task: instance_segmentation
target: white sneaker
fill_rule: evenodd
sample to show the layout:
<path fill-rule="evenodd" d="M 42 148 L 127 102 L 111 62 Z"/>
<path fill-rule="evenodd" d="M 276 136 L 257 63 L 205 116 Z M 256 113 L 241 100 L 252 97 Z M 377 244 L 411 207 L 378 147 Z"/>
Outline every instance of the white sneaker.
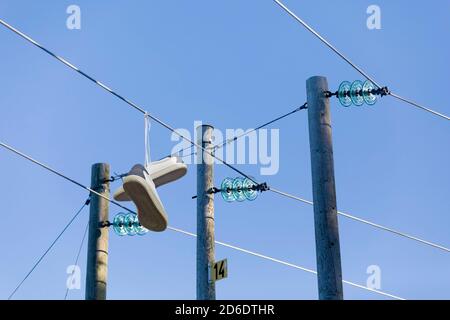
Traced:
<path fill-rule="evenodd" d="M 161 186 L 179 179 L 185 175 L 187 171 L 187 166 L 183 162 L 180 157 L 168 157 L 159 161 L 151 162 L 147 169 L 139 163 L 133 167 L 129 173 L 130 176 L 132 174 L 140 176 L 145 179 L 144 172 L 147 171 L 154 183 L 155 187 L 159 187 Z M 123 187 L 119 187 L 115 192 L 113 197 L 117 201 L 131 201 L 130 197 L 128 196 Z"/>
<path fill-rule="evenodd" d="M 166 230 L 168 223 L 168 219 L 165 210 L 156 190 L 155 184 L 148 174 L 144 170 L 144 179 L 142 176 L 133 174 L 124 177 L 123 189 L 136 206 L 137 208 L 138 218 L 141 225 L 152 231 L 160 232 Z"/>

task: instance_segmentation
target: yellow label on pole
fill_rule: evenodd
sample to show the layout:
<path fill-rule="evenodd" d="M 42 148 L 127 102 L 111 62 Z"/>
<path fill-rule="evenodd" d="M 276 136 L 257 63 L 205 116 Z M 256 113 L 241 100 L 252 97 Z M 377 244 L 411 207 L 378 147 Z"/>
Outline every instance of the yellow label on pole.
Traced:
<path fill-rule="evenodd" d="M 213 283 L 214 282 L 221 280 L 228 277 L 227 258 L 223 260 L 219 261 L 210 266 L 210 279 Z"/>

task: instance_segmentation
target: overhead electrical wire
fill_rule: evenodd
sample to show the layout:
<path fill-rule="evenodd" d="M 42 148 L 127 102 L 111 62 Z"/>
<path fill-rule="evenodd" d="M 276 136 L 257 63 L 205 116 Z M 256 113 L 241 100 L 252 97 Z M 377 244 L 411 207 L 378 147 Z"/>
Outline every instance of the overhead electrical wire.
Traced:
<path fill-rule="evenodd" d="M 99 196 L 113 204 L 131 213 L 136 214 L 136 212 L 105 196 L 90 188 L 86 187 L 82 184 L 51 168 L 49 166 L 42 163 L 4 143 L 0 141 L 0 145 L 10 151 L 28 160 L 74 184 Z M 311 273 L 317 274 L 317 272 L 313 270 L 295 265 L 287 262 L 266 256 L 219 241 L 215 241 L 217 244 L 262 258 Z M 80 210 L 63 230 L 51 246 L 38 261 L 32 269 L 12 293 L 8 299 L 10 299 L 20 287 L 52 247 L 88 203 L 87 201 Z M 397 296 L 377 290 L 366 287 L 349 281 L 343 280 L 343 283 L 363 289 L 386 296 L 388 296 L 397 299 L 404 299 Z M 168 226 L 168 229 L 185 235 L 196 236 L 195 234 L 173 227 Z"/>
<path fill-rule="evenodd" d="M 47 165 L 40 162 L 12 147 L 0 141 L 0 146 L 1 146 L 18 155 L 30 161 L 76 185 L 92 193 L 97 195 L 119 207 L 131 213 L 136 213 L 128 208 L 96 191 L 95 190 L 84 185 L 53 169 Z M 356 217 L 340 211 L 338 211 L 339 214 L 352 219 L 372 226 L 404 237 L 438 249 L 450 252 L 449 248 L 409 235 L 403 232 L 398 231 L 369 221 L 361 218 Z M 269 191 L 313 206 L 313 202 L 301 198 L 270 187 Z"/>
<path fill-rule="evenodd" d="M 341 211 L 337 211 L 338 214 L 345 217 L 371 226 L 380 229 L 414 241 L 442 250 L 446 252 L 450 252 L 450 248 L 440 245 L 434 243 L 408 234 L 373 222 L 363 219 L 347 213 Z M 276 189 L 271 187 L 269 191 L 297 201 L 299 201 L 312 206 L 315 204 L 313 202 L 290 194 Z"/>
<path fill-rule="evenodd" d="M 89 221 L 86 225 L 82 238 L 80 245 L 77 252 L 76 258 L 74 264 L 74 266 L 77 266 L 78 264 L 79 259 L 87 234 L 89 227 Z M 69 287 L 67 286 L 64 298 L 64 300 L 68 300 L 67 299 L 69 291 Z M 71 276 L 73 276 L 75 271 L 75 268 L 72 272 Z"/>
<path fill-rule="evenodd" d="M 228 144 L 229 144 L 236 141 L 241 138 L 246 136 L 252 133 L 268 126 L 278 121 L 296 113 L 302 110 L 308 109 L 307 108 L 307 103 L 305 102 L 302 106 L 298 107 L 294 110 L 288 113 L 276 118 L 272 120 L 253 129 L 247 131 L 231 139 L 226 140 L 213 147 L 215 151 L 216 150 L 222 148 Z"/>
<path fill-rule="evenodd" d="M 392 92 L 389 92 L 389 95 L 402 101 L 411 105 L 415 107 L 431 113 L 438 116 L 443 118 L 447 120 L 450 120 L 450 117 L 438 112 L 433 110 L 429 108 L 419 104 L 413 101 L 402 97 Z"/>
<path fill-rule="evenodd" d="M 151 115 L 143 109 L 134 103 L 115 92 L 114 91 L 77 68 L 66 60 L 58 56 L 47 49 L 25 34 L 0 19 L 0 23 L 9 29 L 22 37 L 69 67 L 95 83 L 104 89 L 144 114 L 148 116 L 159 124 L 173 132 L 185 140 L 209 154 L 236 172 L 256 183 L 257 183 L 254 178 L 244 173 L 240 170 L 232 166 L 226 162 L 196 143 L 180 134 L 174 129 L 157 118 Z M 281 7 L 311 32 L 315 35 L 330 48 L 346 61 L 365 77 L 376 85 L 381 88 L 382 87 L 366 73 L 347 58 L 338 50 L 312 28 L 296 15 L 281 2 L 277 0 L 273 0 Z M 392 96 L 416 106 L 417 107 L 448 119 L 450 119 L 444 115 L 422 106 L 399 96 L 391 93 Z M 225 141 L 222 145 L 223 146 L 232 141 Z M 89 188 L 82 186 L 84 188 L 92 192 Z M 415 237 L 412 237 L 411 239 L 418 241 Z M 285 116 L 280 117 L 284 118 Z M 235 141 L 236 139 L 231 140 Z"/>
<path fill-rule="evenodd" d="M 50 245 L 39 258 L 25 276 L 15 288 L 8 297 L 8 300 L 11 300 L 14 295 L 33 272 L 36 268 L 42 261 L 44 258 L 50 251 L 58 241 L 65 232 L 75 220 L 83 210 L 89 203 L 89 199 L 88 199 L 70 220 Z"/>
<path fill-rule="evenodd" d="M 132 213 L 134 213 L 135 212 L 129 210 L 129 209 L 117 202 L 106 197 L 100 193 L 95 190 L 80 183 L 57 171 L 53 169 L 47 165 L 41 162 L 36 160 L 29 156 L 10 146 L 0 141 L 0 146 L 7 149 L 12 152 L 30 161 L 47 170 L 80 187 L 92 193 L 109 201 L 119 207 Z"/>
<path fill-rule="evenodd" d="M 95 79 L 65 59 L 57 55 L 40 44 L 24 33 L 10 25 L 1 19 L 0 18 L 0 23 L 7 28 L 31 43 L 48 54 L 73 70 L 77 72 L 84 77 L 93 82 L 102 88 L 127 104 L 136 110 L 148 117 L 175 134 L 192 145 L 202 150 L 237 173 L 250 180 L 257 184 L 259 183 L 253 178 L 247 175 L 235 167 L 229 164 L 224 160 L 219 158 L 202 146 L 181 134 L 176 130 L 169 125 L 158 118 L 154 116 L 135 103 L 121 95 L 116 92 L 101 82 Z"/>
<path fill-rule="evenodd" d="M 222 246 L 251 255 L 283 265 L 317 275 L 317 271 L 288 262 L 265 255 L 252 251 L 233 245 L 223 242 L 219 241 L 215 241 L 216 244 Z M 342 280 L 343 283 L 352 286 L 369 291 L 395 299 L 400 300 L 406 300 L 398 296 L 364 286 L 346 280 Z M 196 237 L 198 236 L 194 233 L 189 232 L 173 227 L 168 228 L 173 231 L 187 235 L 192 237 Z"/>
<path fill-rule="evenodd" d="M 102 88 L 140 112 L 147 115 L 153 120 L 191 144 L 209 154 L 236 172 L 256 183 L 254 179 L 216 156 L 201 146 L 181 134 L 163 121 L 152 115 L 139 106 L 111 89 L 102 83 L 96 80 L 63 58 L 60 57 L 44 47 L 28 36 L 0 19 L 0 23 L 23 38 L 30 42 L 45 52 L 93 82 Z M 331 49 L 360 73 L 366 78 L 371 81 L 381 89 L 381 86 L 356 65 L 347 58 L 318 33 L 297 16 L 278 0 L 273 0 L 306 28 L 315 35 Z M 130 212 L 135 212 L 104 196 L 96 191 L 77 182 L 26 155 L 3 143 L 0 143 L 1 146 L 23 157 L 73 183 L 109 201 L 117 206 Z M 446 251 L 450 249 L 432 243 L 370 222 L 341 212 L 338 213 L 342 215 L 360 222 L 362 222 L 387 231 L 392 232 Z M 413 105 L 419 108 L 449 120 L 450 118 L 444 115 L 394 94 L 390 93 L 393 97 Z M 231 140 L 227 140 L 215 147 L 219 148 L 238 139 L 243 136 L 251 132 L 247 133 Z M 264 125 L 268 125 L 298 111 L 297 110 Z M 282 192 L 272 189 L 271 190 L 276 193 L 283 194 Z M 357 285 L 356 286 L 366 289 L 368 288 Z M 344 281 L 344 283 L 355 285 L 351 283 Z M 178 231 L 173 228 L 170 227 L 171 230 Z M 289 195 L 292 199 L 294 196 Z M 259 127 L 253 131 L 260 129 Z M 233 247 L 225 244 L 231 248 Z"/>
<path fill-rule="evenodd" d="M 381 89 L 382 87 L 379 83 L 372 78 L 368 73 L 363 70 L 349 59 L 345 55 L 322 36 L 314 29 L 291 10 L 284 4 L 279 0 L 272 0 L 293 18 L 321 41 L 329 48 L 337 54 L 341 58 L 345 61 L 358 72 L 368 80 L 372 82 L 376 86 Z M 398 95 L 394 93 L 389 91 L 388 94 L 389 95 L 404 102 L 435 115 L 443 118 L 450 121 L 450 117 L 438 112 L 431 109 L 418 104 L 410 100 L 403 98 Z"/>
<path fill-rule="evenodd" d="M 246 131 L 241 134 L 229 139 L 224 140 L 221 142 L 212 147 L 214 151 L 224 147 L 225 146 L 240 139 L 241 138 L 246 136 L 252 133 L 268 126 L 276 122 L 307 108 L 307 103 L 305 102 L 302 106 L 298 107 L 292 111 L 285 114 L 276 118 L 257 127 L 253 129 L 249 130 Z M 182 149 L 176 152 L 175 152 L 170 156 L 174 156 L 182 153 L 187 150 L 192 149 L 192 145 L 190 146 Z M 182 158 L 191 156 L 197 152 L 193 152 L 194 153 L 192 153 L 182 157 Z"/>
<path fill-rule="evenodd" d="M 348 58 L 340 51 L 322 36 L 308 24 L 298 16 L 279 0 L 272 0 L 277 4 L 286 12 L 293 18 L 309 31 L 340 57 L 344 60 L 358 72 L 364 77 L 369 80 L 375 85 L 379 88 L 383 87 L 375 81 L 371 76 L 359 67 Z"/>

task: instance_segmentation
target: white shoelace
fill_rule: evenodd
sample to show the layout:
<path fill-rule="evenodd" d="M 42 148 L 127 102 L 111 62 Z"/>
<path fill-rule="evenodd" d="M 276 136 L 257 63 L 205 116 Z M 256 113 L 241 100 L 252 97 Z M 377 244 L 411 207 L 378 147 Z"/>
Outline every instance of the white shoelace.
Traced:
<path fill-rule="evenodd" d="M 150 119 L 150 115 L 146 112 L 144 115 L 144 133 L 145 153 L 145 161 L 144 165 L 146 169 L 147 168 L 149 167 L 151 162 L 150 145 L 150 136 L 149 138 L 151 125 Z"/>

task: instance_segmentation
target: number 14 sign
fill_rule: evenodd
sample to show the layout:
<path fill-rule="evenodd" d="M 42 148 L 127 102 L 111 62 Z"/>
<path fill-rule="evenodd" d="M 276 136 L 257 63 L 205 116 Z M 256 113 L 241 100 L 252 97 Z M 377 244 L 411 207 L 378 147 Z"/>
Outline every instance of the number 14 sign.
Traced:
<path fill-rule="evenodd" d="M 215 282 L 223 279 L 228 277 L 228 272 L 227 259 L 226 259 L 216 262 L 210 266 L 210 280 L 211 282 Z"/>

